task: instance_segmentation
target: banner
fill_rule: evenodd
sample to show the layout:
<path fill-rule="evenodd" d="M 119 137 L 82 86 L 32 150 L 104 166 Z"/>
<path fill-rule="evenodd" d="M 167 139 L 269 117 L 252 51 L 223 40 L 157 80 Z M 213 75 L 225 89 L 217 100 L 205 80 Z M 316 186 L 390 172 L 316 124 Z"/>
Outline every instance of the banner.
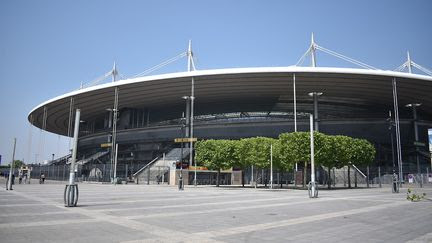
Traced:
<path fill-rule="evenodd" d="M 428 129 L 428 136 L 429 140 L 428 138 L 429 142 L 429 150 L 432 154 L 432 129 Z"/>

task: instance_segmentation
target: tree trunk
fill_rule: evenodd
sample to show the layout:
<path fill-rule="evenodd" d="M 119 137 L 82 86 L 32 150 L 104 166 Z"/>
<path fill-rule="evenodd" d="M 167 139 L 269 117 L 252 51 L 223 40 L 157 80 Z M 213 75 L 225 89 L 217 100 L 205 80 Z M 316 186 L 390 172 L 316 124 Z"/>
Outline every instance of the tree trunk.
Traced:
<path fill-rule="evenodd" d="M 348 176 L 348 188 L 351 188 L 350 171 L 350 166 L 348 166 L 348 174 L 347 172 Z"/>
<path fill-rule="evenodd" d="M 219 187 L 220 183 L 220 167 L 217 172 L 217 179 L 216 186 Z"/>
<path fill-rule="evenodd" d="M 303 187 L 305 188 L 307 184 L 307 162 L 304 163 L 303 174 Z"/>
<path fill-rule="evenodd" d="M 328 167 L 328 189 L 331 189 L 331 169 L 332 168 Z"/>
<path fill-rule="evenodd" d="M 245 168 L 242 168 L 242 187 L 245 187 Z"/>
<path fill-rule="evenodd" d="M 258 180 L 258 169 L 256 169 L 255 172 L 255 179 L 254 177 L 255 182 L 254 180 L 255 188 L 259 187 L 257 186 Z"/>
<path fill-rule="evenodd" d="M 265 187 L 267 187 L 267 175 L 268 177 L 267 173 L 268 171 L 267 170 L 263 170 L 264 174 L 263 176 L 264 180 Z"/>
<path fill-rule="evenodd" d="M 280 180 L 279 178 L 280 188 L 284 187 L 283 186 L 283 179 L 282 181 L 283 177 L 283 171 L 281 171 L 280 174 Z"/>

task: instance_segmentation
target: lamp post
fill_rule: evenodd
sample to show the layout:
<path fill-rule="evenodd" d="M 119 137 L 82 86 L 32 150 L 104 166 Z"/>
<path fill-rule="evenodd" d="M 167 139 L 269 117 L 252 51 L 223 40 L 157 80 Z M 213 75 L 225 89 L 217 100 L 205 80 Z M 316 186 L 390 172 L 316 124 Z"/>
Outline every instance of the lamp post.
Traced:
<path fill-rule="evenodd" d="M 178 183 L 178 188 L 180 191 L 184 190 L 183 175 L 183 139 L 181 142 L 181 147 L 180 164 L 180 173 Z M 181 138 L 182 140 L 185 136 L 184 137 L 185 120 L 185 116 L 183 112 L 182 114 L 182 118 L 180 119 L 181 127 Z"/>
<path fill-rule="evenodd" d="M 392 192 L 395 193 L 399 193 L 399 182 L 398 177 L 395 170 L 395 164 L 394 147 L 393 128 L 395 125 L 394 121 L 392 119 L 392 114 L 390 110 L 389 112 L 389 117 L 387 120 L 389 123 L 389 127 L 390 137 L 391 149 L 392 157 L 391 155 L 392 161 L 393 174 L 392 177 Z"/>
<path fill-rule="evenodd" d="M 184 96 L 182 97 L 186 102 L 186 115 L 185 122 L 186 130 L 185 134 L 183 133 L 182 132 L 182 136 L 187 137 L 189 137 L 189 166 L 195 165 L 194 166 L 194 186 L 197 186 L 197 174 L 196 161 L 194 161 L 193 156 L 193 112 L 194 106 L 193 108 L 195 96 Z"/>
<path fill-rule="evenodd" d="M 412 108 L 413 116 L 414 136 L 414 142 L 416 154 L 417 172 L 417 176 L 419 183 L 420 188 L 424 187 L 423 186 L 423 179 L 421 173 L 420 165 L 419 150 L 418 144 L 419 140 L 418 130 L 417 117 L 417 107 L 421 106 L 421 103 L 413 103 L 405 105 L 405 107 Z"/>
<path fill-rule="evenodd" d="M 308 187 L 309 197 L 312 198 L 316 198 L 318 197 L 318 193 L 317 186 L 315 182 L 315 178 L 314 151 L 314 134 L 313 125 L 313 116 L 314 115 L 310 114 L 310 146 L 311 166 L 311 180 Z"/>
<path fill-rule="evenodd" d="M 319 131 L 319 124 L 318 111 L 318 97 L 324 94 L 321 92 L 312 92 L 307 94 L 312 97 L 313 97 L 313 113 L 314 127 L 314 131 Z"/>
<path fill-rule="evenodd" d="M 9 174 L 7 188 L 5 189 L 9 190 L 13 190 L 12 185 L 13 179 L 14 167 L 13 169 L 14 165 L 14 159 L 16 147 L 16 138 L 14 138 L 14 144 L 13 149 L 12 160 L 10 164 L 10 170 Z"/>
<path fill-rule="evenodd" d="M 75 182 L 75 165 L 77 153 L 77 148 L 79 132 L 80 116 L 80 109 L 76 109 L 75 121 L 73 146 L 72 157 L 70 167 L 70 172 L 69 181 L 68 185 L 66 185 L 64 193 L 64 202 L 66 207 L 75 207 L 78 201 L 78 186 Z"/>
<path fill-rule="evenodd" d="M 270 146 L 270 188 L 273 189 L 273 147 L 271 143 Z"/>
<path fill-rule="evenodd" d="M 190 96 L 191 109 L 190 110 L 190 144 L 189 159 L 189 163 L 191 166 L 193 162 L 194 164 L 194 185 L 196 188 L 197 184 L 197 173 L 196 160 L 194 160 L 193 151 L 193 146 L 194 124 L 194 100 L 195 98 L 192 93 L 192 96 Z"/>
<path fill-rule="evenodd" d="M 113 166 L 114 168 L 117 156 L 116 146 L 117 142 L 116 140 L 117 132 L 117 126 L 118 108 L 117 110 L 118 102 L 118 90 L 116 87 L 115 94 L 115 101 L 114 108 L 107 108 L 106 111 L 109 111 L 109 119 L 108 126 L 112 128 L 111 137 L 108 142 L 111 142 L 110 155 L 110 164 L 111 162 L 110 170 L 110 174 L 111 182 L 114 183 L 115 176 Z"/>
<path fill-rule="evenodd" d="M 111 152 L 111 159 L 110 174 L 112 182 L 114 181 L 113 174 L 113 169 L 112 169 L 115 162 L 115 158 L 116 156 L 115 151 L 115 147 L 117 143 L 117 138 L 116 140 L 117 134 L 117 125 L 118 111 L 119 87 L 115 87 L 114 92 L 114 105 L 112 110 L 113 114 L 112 131 Z M 113 74 L 117 73 L 116 72 L 116 68 L 114 65 Z M 113 81 L 115 81 L 115 75 L 113 75 Z"/>

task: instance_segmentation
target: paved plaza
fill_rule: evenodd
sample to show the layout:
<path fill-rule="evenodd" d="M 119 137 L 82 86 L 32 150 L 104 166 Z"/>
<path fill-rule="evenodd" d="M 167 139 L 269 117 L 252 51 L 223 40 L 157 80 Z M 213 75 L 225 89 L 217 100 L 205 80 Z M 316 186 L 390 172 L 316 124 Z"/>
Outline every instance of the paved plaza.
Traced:
<path fill-rule="evenodd" d="M 13 191 L 6 191 L 2 178 L 0 189 L 0 242 L 243 242 L 432 242 L 432 201 L 410 202 L 406 200 L 406 186 L 397 194 L 392 194 L 389 187 L 365 189 L 337 190 L 321 190 L 318 199 L 307 198 L 307 191 L 286 189 L 277 190 L 231 187 L 217 188 L 213 186 L 186 187 L 184 191 L 179 191 L 174 187 L 163 185 L 139 185 L 79 184 L 80 196 L 77 208 L 65 208 L 63 202 L 64 185 L 50 181 L 42 185 L 38 183 L 15 185 Z M 420 189 L 416 188 L 416 192 L 426 192 L 429 198 L 432 194 L 432 186 Z"/>

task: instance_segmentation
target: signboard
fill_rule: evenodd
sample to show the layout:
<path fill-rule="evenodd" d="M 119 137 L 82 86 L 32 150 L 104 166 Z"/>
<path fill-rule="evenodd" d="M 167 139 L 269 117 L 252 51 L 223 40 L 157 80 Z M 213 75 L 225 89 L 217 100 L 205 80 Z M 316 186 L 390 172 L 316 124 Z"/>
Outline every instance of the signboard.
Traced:
<path fill-rule="evenodd" d="M 416 142 L 416 140 L 413 144 L 415 145 L 413 146 L 421 147 L 425 147 L 426 145 L 425 144 L 421 142 Z"/>
<path fill-rule="evenodd" d="M 189 166 L 188 168 L 190 171 L 199 170 L 208 170 L 208 168 L 203 166 L 195 166 L 197 167 L 193 166 Z"/>
<path fill-rule="evenodd" d="M 429 146 L 429 150 L 432 154 L 432 129 L 428 129 L 428 134 Z"/>
<path fill-rule="evenodd" d="M 196 142 L 197 140 L 197 138 L 177 138 L 173 140 L 175 141 L 173 142 L 177 143 L 181 143 L 192 142 Z"/>
<path fill-rule="evenodd" d="M 112 145 L 112 143 L 104 143 L 100 145 L 101 148 L 105 148 L 113 146 Z"/>
<path fill-rule="evenodd" d="M 409 183 L 414 183 L 414 176 L 412 174 L 408 174 L 408 179 Z"/>

